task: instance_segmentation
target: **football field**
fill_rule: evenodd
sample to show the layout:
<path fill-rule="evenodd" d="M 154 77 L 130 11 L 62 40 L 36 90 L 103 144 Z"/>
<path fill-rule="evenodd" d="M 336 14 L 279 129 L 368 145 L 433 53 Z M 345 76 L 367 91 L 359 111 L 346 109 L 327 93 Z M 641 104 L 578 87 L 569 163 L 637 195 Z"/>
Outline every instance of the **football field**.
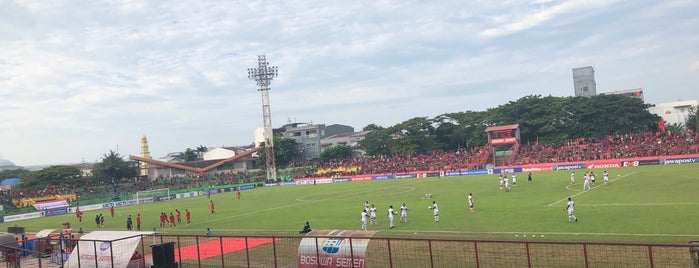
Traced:
<path fill-rule="evenodd" d="M 141 228 L 171 234 L 205 234 L 208 227 L 216 235 L 297 235 L 306 221 L 310 222 L 312 229 L 361 229 L 360 215 L 366 200 L 378 208 L 378 225 L 369 225 L 368 230 L 379 230 L 377 236 L 394 237 L 423 237 L 495 240 L 572 241 L 686 243 L 691 240 L 699 240 L 699 189 L 699 164 L 678 165 L 633 167 L 608 169 L 611 185 L 603 185 L 602 174 L 604 169 L 595 169 L 596 181 L 591 190 L 582 191 L 582 180 L 585 170 L 575 170 L 576 184 L 570 185 L 570 171 L 553 171 L 532 173 L 533 181 L 527 183 L 527 173 L 517 173 L 518 183 L 508 192 L 499 189 L 497 175 L 490 175 L 372 181 L 309 185 L 265 187 L 241 192 L 241 199 L 237 199 L 235 193 L 217 194 L 210 196 L 216 207 L 214 215 L 209 210 L 209 199 L 205 196 L 116 208 L 115 216 L 111 217 L 108 210 L 84 211 L 83 223 L 78 223 L 74 214 L 0 224 L 3 231 L 8 226 L 24 226 L 30 234 L 49 228 L 61 229 L 61 222 L 70 221 L 74 230 L 81 227 L 87 232 L 98 229 L 94 221 L 95 215 L 101 213 L 105 215 L 105 227 L 101 230 L 126 230 L 126 216 L 140 214 L 143 222 Z M 174 213 L 175 209 L 181 210 L 183 223 L 185 209 L 192 211 L 192 223 L 160 228 L 158 220 L 160 212 Z M 396 228 L 389 230 L 387 211 L 390 204 L 399 214 L 402 202 L 408 206 L 408 223 L 399 223 L 400 214 L 395 217 Z M 569 223 L 565 209 L 568 196 L 573 199 L 578 222 Z M 430 206 L 434 200 L 439 206 L 440 221 L 435 223 Z M 467 197 L 469 193 L 473 194 L 476 212 L 469 212 Z M 431 199 L 426 199 L 426 194 L 431 194 Z"/>

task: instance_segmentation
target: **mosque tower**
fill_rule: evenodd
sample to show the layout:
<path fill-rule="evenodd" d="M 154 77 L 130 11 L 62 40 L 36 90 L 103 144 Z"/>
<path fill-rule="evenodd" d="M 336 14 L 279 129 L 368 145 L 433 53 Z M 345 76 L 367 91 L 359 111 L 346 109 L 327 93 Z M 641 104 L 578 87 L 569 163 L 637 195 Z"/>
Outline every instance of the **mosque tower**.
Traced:
<path fill-rule="evenodd" d="M 144 158 L 151 159 L 152 159 L 150 155 L 147 138 L 144 133 L 141 138 L 141 152 L 140 156 Z M 140 176 L 148 176 L 148 163 L 141 161 L 140 164 Z"/>

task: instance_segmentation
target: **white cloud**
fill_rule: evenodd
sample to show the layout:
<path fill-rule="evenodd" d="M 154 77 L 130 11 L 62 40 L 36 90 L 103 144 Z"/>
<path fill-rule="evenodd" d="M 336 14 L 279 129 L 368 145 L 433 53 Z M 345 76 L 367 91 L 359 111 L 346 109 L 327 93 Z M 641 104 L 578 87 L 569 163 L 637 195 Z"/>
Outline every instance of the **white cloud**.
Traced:
<path fill-rule="evenodd" d="M 322 1 L 278 1 L 193 1 L 114 1 L 107 3 L 68 1 L 14 1 L 0 8 L 0 97 L 5 101 L 0 110 L 0 154 L 20 165 L 92 161 L 119 145 L 120 152 L 137 154 L 141 134 L 148 135 L 153 155 L 157 156 L 189 147 L 246 144 L 252 141 L 254 129 L 262 124 L 260 95 L 254 82 L 247 78 L 247 69 L 256 67 L 258 54 L 266 54 L 271 65 L 279 66 L 280 75 L 271 84 L 272 117 L 275 127 L 294 117 L 301 121 L 350 124 L 358 129 L 371 123 L 388 126 L 416 116 L 432 116 L 448 112 L 488 109 L 529 94 L 564 96 L 572 94 L 571 67 L 596 65 L 598 85 L 611 89 L 644 87 L 648 101 L 696 97 L 698 45 L 696 37 L 699 21 L 691 11 L 699 8 L 694 1 L 564 1 L 542 0 L 528 2 L 456 1 L 425 2 L 411 1 L 356 1 L 332 4 Z"/>

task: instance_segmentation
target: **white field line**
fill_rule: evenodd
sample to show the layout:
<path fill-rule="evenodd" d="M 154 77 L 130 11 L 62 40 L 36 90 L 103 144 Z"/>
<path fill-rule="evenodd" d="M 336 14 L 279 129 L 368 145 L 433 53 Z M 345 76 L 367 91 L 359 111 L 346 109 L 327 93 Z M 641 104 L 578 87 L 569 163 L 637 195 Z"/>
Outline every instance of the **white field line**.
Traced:
<path fill-rule="evenodd" d="M 699 234 L 658 234 L 636 233 L 602 233 L 580 232 L 518 232 L 514 231 L 506 232 L 488 232 L 466 231 L 431 231 L 409 230 L 391 230 L 391 232 L 397 232 L 440 233 L 448 233 L 471 234 L 506 234 L 547 235 L 587 235 L 610 236 L 650 236 L 683 237 L 695 237 L 699 236 Z"/>
<path fill-rule="evenodd" d="M 501 232 L 495 231 L 491 232 L 483 231 L 453 231 L 445 230 L 441 231 L 437 230 L 407 230 L 393 229 L 389 230 L 385 228 L 378 230 L 383 231 L 407 233 L 419 233 L 426 234 L 424 233 L 455 234 L 491 234 L 500 235 L 504 234 L 519 235 L 563 235 L 567 236 L 576 235 L 614 236 L 624 236 L 647 237 L 699 237 L 699 233 L 695 234 L 663 234 L 641 233 L 606 233 L 584 232 L 535 232 L 527 231 L 529 232 L 513 231 Z M 224 233 L 239 233 L 243 234 L 247 232 L 285 233 L 297 233 L 299 229 L 277 230 L 267 230 L 259 229 L 255 230 L 249 229 L 215 229 L 217 233 L 223 232 Z M 176 233 L 181 230 L 171 229 L 163 232 L 159 231 L 158 233 Z M 191 232 L 191 230 L 182 230 L 184 232 Z"/>
<path fill-rule="evenodd" d="M 593 187 L 592 186 L 590 190 L 582 191 L 570 196 L 549 204 L 546 206 L 550 207 L 558 204 L 561 202 L 565 201 L 570 197 L 575 197 L 582 194 L 586 193 L 591 190 L 602 186 L 606 186 L 602 183 L 601 183 L 598 185 Z M 610 183 L 621 179 L 634 174 L 638 172 L 636 171 L 629 173 L 610 180 Z M 567 185 L 566 187 L 568 189 L 569 189 Z"/>
<path fill-rule="evenodd" d="M 576 206 L 589 206 L 593 207 L 598 206 L 666 206 L 687 205 L 699 205 L 699 203 L 637 203 L 635 204 L 631 203 L 627 203 L 625 204 L 587 204 L 577 205 L 576 203 Z"/>

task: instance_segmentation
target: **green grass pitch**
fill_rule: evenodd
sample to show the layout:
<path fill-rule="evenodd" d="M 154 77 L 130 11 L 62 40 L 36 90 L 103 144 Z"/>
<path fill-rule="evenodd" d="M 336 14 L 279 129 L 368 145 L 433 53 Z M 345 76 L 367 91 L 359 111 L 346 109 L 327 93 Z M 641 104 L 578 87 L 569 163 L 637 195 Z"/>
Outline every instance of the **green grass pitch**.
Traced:
<path fill-rule="evenodd" d="M 140 213 L 143 221 L 142 230 L 154 230 L 170 234 L 204 234 L 209 227 L 215 235 L 297 235 L 305 221 L 310 221 L 312 229 L 361 229 L 360 214 L 366 200 L 378 208 L 378 225 L 369 225 L 369 230 L 380 230 L 377 236 L 398 237 L 421 237 L 496 240 L 639 242 L 686 243 L 691 240 L 699 240 L 699 189 L 698 164 L 634 167 L 608 169 L 611 185 L 603 186 L 602 169 L 593 170 L 597 176 L 596 184 L 590 191 L 582 191 L 583 170 L 576 170 L 576 185 L 570 185 L 570 171 L 533 172 L 533 183 L 528 183 L 526 173 L 518 173 L 518 182 L 509 193 L 498 189 L 497 175 L 492 175 L 336 183 L 332 184 L 268 187 L 242 191 L 240 200 L 232 193 L 217 194 L 210 196 L 216 206 L 216 214 L 209 213 L 209 201 L 206 196 L 116 208 L 116 215 L 110 218 L 108 210 L 84 211 L 83 223 L 78 223 L 74 214 L 0 224 L 1 231 L 8 226 L 24 226 L 29 234 L 48 228 L 61 229 L 61 222 L 70 221 L 74 230 L 81 227 L 87 232 L 98 229 L 94 221 L 95 214 L 105 214 L 105 230 L 125 230 L 126 216 Z M 184 222 L 184 209 L 192 211 L 192 224 L 159 228 L 158 217 L 161 212 L 170 213 L 180 209 Z M 408 223 L 399 223 L 399 214 L 395 219 L 396 228 L 388 229 L 387 209 L 391 204 L 398 213 L 402 202 L 408 205 Z M 568 223 L 564 208 L 568 197 L 572 197 L 576 204 L 575 213 L 580 220 L 576 223 Z M 428 206 L 435 200 L 440 207 L 440 222 L 435 222 Z M 469 213 L 467 198 L 468 192 L 473 193 L 476 212 Z M 425 194 L 432 194 L 432 199 L 425 199 Z"/>

